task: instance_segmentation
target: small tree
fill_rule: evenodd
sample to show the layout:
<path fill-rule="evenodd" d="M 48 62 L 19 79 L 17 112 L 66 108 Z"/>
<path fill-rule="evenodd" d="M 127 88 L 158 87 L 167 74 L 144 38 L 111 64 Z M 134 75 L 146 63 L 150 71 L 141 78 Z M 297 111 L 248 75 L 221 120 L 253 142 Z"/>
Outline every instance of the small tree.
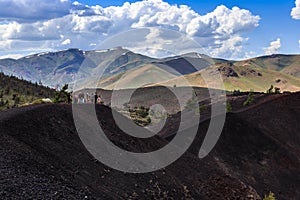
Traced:
<path fill-rule="evenodd" d="M 238 96 L 241 95 L 241 91 L 239 90 L 234 90 L 233 93 L 234 96 Z"/>
<path fill-rule="evenodd" d="M 60 91 L 56 91 L 54 95 L 54 101 L 52 102 L 57 103 L 71 103 L 72 99 L 71 101 L 71 92 L 66 91 L 68 90 L 68 84 L 65 84 Z"/>
<path fill-rule="evenodd" d="M 265 195 L 265 196 L 263 200 L 276 200 L 274 193 L 270 192 L 268 196 Z"/>
<path fill-rule="evenodd" d="M 20 102 L 20 98 L 18 94 L 14 94 L 12 95 L 12 99 L 14 102 L 13 107 L 17 107 Z"/>
<path fill-rule="evenodd" d="M 273 88 L 274 90 L 274 86 L 272 84 L 270 87 L 266 92 L 268 94 L 273 94 L 274 93 Z"/>
<path fill-rule="evenodd" d="M 201 105 L 199 108 L 199 111 L 202 112 L 206 109 L 206 106 L 205 105 Z"/>
<path fill-rule="evenodd" d="M 195 110 L 198 106 L 198 102 L 197 97 L 195 93 L 193 93 L 192 96 L 192 98 L 187 101 L 185 108 L 186 109 L 192 111 L 190 110 Z"/>
<path fill-rule="evenodd" d="M 5 100 L 4 102 L 3 98 L 0 98 L 0 107 L 5 106 Z"/>
<path fill-rule="evenodd" d="M 280 94 L 280 88 L 276 87 L 275 88 L 272 84 L 270 87 L 266 92 L 268 94 Z"/>
<path fill-rule="evenodd" d="M 248 95 L 247 99 L 243 104 L 244 106 L 248 106 L 252 104 L 254 100 L 254 94 L 253 90 L 251 90 Z"/>
<path fill-rule="evenodd" d="M 226 105 L 227 113 L 233 112 L 232 111 L 232 106 L 230 102 L 228 101 Z"/>

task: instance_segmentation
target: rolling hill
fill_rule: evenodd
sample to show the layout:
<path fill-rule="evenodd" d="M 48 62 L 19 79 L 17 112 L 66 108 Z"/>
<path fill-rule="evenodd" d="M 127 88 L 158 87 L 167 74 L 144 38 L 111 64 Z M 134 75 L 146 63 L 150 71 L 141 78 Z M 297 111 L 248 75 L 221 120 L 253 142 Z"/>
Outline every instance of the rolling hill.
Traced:
<path fill-rule="evenodd" d="M 300 56 L 282 55 L 274 55 L 255 58 L 243 61 L 228 61 L 220 59 L 211 58 L 204 55 L 193 53 L 185 55 L 161 59 L 157 61 L 134 68 L 119 74 L 91 82 L 83 84 L 89 87 L 97 86 L 104 89 L 127 89 L 132 88 L 162 85 L 171 87 L 176 86 L 185 86 L 189 85 L 197 87 L 207 87 L 207 85 L 201 76 L 202 72 L 209 76 L 207 81 L 213 84 L 216 72 L 220 72 L 224 83 L 225 89 L 229 91 L 237 90 L 244 91 L 250 91 L 251 89 L 258 92 L 265 92 L 272 85 L 281 89 L 281 91 L 300 91 L 300 78 L 297 76 L 300 71 L 300 64 L 298 60 Z M 211 78 L 209 74 L 212 74 Z"/>
<path fill-rule="evenodd" d="M 281 72 L 285 74 L 300 78 L 300 56 L 298 55 L 286 55 L 276 54 L 274 55 L 268 56 L 264 56 L 250 59 L 243 61 L 237 62 L 237 65 L 246 66 L 251 68 L 252 67 L 259 67 L 270 70 L 277 71 Z"/>
<path fill-rule="evenodd" d="M 30 103 L 38 99 L 45 98 L 53 98 L 54 96 L 55 90 L 38 84 L 39 83 L 32 83 L 28 81 L 22 80 L 19 79 L 13 76 L 6 76 L 5 74 L 1 73 L 0 74 L 0 111 L 3 110 L 10 108 L 17 107 L 26 103 Z"/>
<path fill-rule="evenodd" d="M 132 69 L 120 74 L 103 78 L 98 81 L 97 79 L 91 82 L 89 78 L 88 82 L 83 83 L 84 87 L 91 87 L 96 86 L 100 88 L 109 90 L 124 89 L 131 89 L 141 87 L 168 80 L 169 80 L 178 76 L 173 73 L 171 73 L 163 69 L 155 64 L 147 64 L 141 67 Z"/>
<path fill-rule="evenodd" d="M 84 81 L 79 83 L 77 86 L 79 89 L 92 87 L 96 87 L 109 90 L 116 89 L 114 90 L 123 89 L 131 89 L 135 88 L 142 87 L 169 80 L 182 75 L 186 75 L 206 68 L 210 66 L 215 63 L 222 63 L 226 61 L 224 60 L 211 58 L 205 55 L 200 54 L 196 53 L 191 53 L 180 56 L 178 56 L 167 58 L 159 59 L 144 64 L 140 66 L 129 69 L 117 74 L 109 76 L 102 76 L 101 80 L 98 76 L 90 77 Z"/>
<path fill-rule="evenodd" d="M 234 63 L 228 62 L 215 65 L 209 67 L 194 73 L 183 76 L 177 77 L 173 79 L 163 82 L 154 85 L 175 86 L 186 86 L 183 81 L 187 80 L 192 86 L 201 87 L 207 87 L 207 83 L 213 83 L 215 80 L 213 75 L 219 72 L 221 74 L 224 84 L 226 90 L 229 91 L 237 90 L 244 91 L 250 91 L 251 89 L 258 92 L 266 92 L 270 87 L 272 85 L 281 89 L 281 91 L 300 91 L 300 78 L 295 77 L 282 72 L 263 68 L 259 66 L 250 66 L 243 64 L 243 66 L 241 62 Z M 205 74 L 208 77 L 205 81 L 201 75 Z M 221 89 L 220 87 L 215 89 Z"/>

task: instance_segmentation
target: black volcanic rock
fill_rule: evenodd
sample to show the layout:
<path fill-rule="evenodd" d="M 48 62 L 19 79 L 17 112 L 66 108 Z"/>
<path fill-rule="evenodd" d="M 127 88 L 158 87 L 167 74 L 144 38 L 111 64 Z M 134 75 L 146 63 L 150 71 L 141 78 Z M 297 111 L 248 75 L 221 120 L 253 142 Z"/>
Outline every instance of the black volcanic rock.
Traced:
<path fill-rule="evenodd" d="M 246 68 L 244 69 L 240 72 L 241 76 L 250 76 L 248 75 L 256 76 L 260 76 L 261 78 L 262 74 L 261 73 L 256 71 L 256 70 L 250 68 Z"/>
<path fill-rule="evenodd" d="M 223 76 L 228 77 L 239 77 L 237 73 L 232 69 L 233 64 L 231 63 L 224 63 L 226 64 L 222 64 L 219 68 L 218 66 L 218 70 Z"/>
<path fill-rule="evenodd" d="M 163 198 L 178 199 L 203 199 L 232 198 L 246 199 L 250 195 L 257 197 L 256 192 L 237 179 L 226 174 L 218 167 L 216 162 L 211 156 L 202 161 L 196 156 L 191 153 L 187 153 L 173 164 L 166 168 L 153 173 L 141 174 L 128 174 L 111 169 L 96 161 L 87 151 L 82 144 L 74 127 L 70 105 L 45 105 L 47 106 L 26 107 L 9 111 L 0 115 L 0 122 L 1 134 L 0 138 L 1 148 L 1 159 L 6 161 L 0 164 L 1 169 L 5 172 L 1 176 L 1 180 L 5 180 L 5 184 L 1 184 L 1 197 L 6 198 L 20 197 L 27 198 L 40 198 L 80 198 L 84 197 L 106 199 L 159 199 Z M 105 124 L 107 136 L 117 145 L 122 147 L 129 143 L 128 150 L 137 152 L 155 149 L 167 144 L 166 140 L 156 137 L 144 141 L 140 139 L 128 138 L 116 128 L 110 114 L 110 109 L 103 107 L 98 107 L 100 123 Z"/>
<path fill-rule="evenodd" d="M 61 198 L 136 199 L 235 199 L 260 199 L 257 194 L 262 196 L 270 191 L 274 192 L 278 199 L 299 199 L 300 169 L 299 157 L 300 153 L 299 140 L 300 127 L 298 121 L 300 114 L 299 104 L 300 93 L 269 96 L 267 101 L 262 100 L 257 104 L 228 115 L 221 137 L 214 149 L 207 157 L 201 160 L 198 157 L 198 152 L 209 123 L 209 119 L 200 124 L 198 134 L 196 139 L 188 151 L 178 160 L 164 169 L 152 173 L 142 174 L 128 174 L 111 169 L 95 160 L 82 144 L 75 129 L 70 105 L 44 105 L 14 109 L 0 113 L 0 163 L 1 175 L 0 195 L 3 199 L 16 198 L 48 198 L 57 199 Z M 97 106 L 97 110 L 99 122 L 104 126 L 106 135 L 113 143 L 130 151 L 137 152 L 150 151 L 166 145 L 168 141 L 156 136 L 145 140 L 126 136 L 116 125 L 110 109 L 104 106 Z"/>

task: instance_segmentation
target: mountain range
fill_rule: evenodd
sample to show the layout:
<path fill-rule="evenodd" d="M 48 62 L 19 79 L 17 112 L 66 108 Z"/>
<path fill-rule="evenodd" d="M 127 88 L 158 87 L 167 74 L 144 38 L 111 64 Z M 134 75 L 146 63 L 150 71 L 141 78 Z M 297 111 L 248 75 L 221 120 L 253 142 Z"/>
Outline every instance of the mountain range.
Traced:
<path fill-rule="evenodd" d="M 212 74 L 216 72 L 220 73 L 224 83 L 225 89 L 230 91 L 235 90 L 248 91 L 252 89 L 256 91 L 265 91 L 272 85 L 281 89 L 281 91 L 300 91 L 300 55 L 274 55 L 258 57 L 240 61 L 236 61 L 214 58 L 202 54 L 192 53 L 177 56 L 158 59 L 135 53 L 121 47 L 116 48 L 96 51 L 84 51 L 77 49 L 70 49 L 62 51 L 36 54 L 18 59 L 0 59 L 0 70 L 6 74 L 11 74 L 34 82 L 38 82 L 51 87 L 61 86 L 66 83 L 72 84 L 77 81 L 81 87 L 97 87 L 105 89 L 123 89 L 152 86 L 155 85 L 178 86 L 187 86 L 184 79 L 188 80 L 190 85 L 200 87 L 207 87 L 207 81 L 214 81 L 213 77 L 204 81 L 201 75 L 203 73 Z"/>

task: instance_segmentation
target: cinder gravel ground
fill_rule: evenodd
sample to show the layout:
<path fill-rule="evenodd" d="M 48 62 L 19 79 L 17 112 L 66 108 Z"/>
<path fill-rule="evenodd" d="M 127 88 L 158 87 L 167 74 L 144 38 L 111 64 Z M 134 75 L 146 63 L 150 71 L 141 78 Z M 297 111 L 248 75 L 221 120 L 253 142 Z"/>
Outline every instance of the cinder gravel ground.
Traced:
<path fill-rule="evenodd" d="M 80 141 L 73 122 L 71 105 L 43 105 L 19 108 L 0 113 L 0 199 L 205 199 L 257 199 L 270 191 L 274 192 L 278 199 L 300 199 L 300 146 L 300 129 L 298 121 L 300 114 L 300 93 L 273 98 L 243 111 L 229 114 L 221 137 L 213 151 L 204 159 L 200 160 L 197 155 L 210 120 L 204 120 L 200 125 L 197 137 L 189 150 L 178 160 L 166 168 L 153 173 L 141 174 L 128 174 L 111 169 L 95 160 L 88 152 Z M 126 136 L 121 130 L 117 128 L 111 114 L 111 110 L 104 106 L 97 106 L 97 112 L 99 121 L 105 128 L 107 136 L 117 145 L 125 149 L 136 152 L 145 152 L 165 146 L 169 141 L 157 136 L 144 140 Z"/>

